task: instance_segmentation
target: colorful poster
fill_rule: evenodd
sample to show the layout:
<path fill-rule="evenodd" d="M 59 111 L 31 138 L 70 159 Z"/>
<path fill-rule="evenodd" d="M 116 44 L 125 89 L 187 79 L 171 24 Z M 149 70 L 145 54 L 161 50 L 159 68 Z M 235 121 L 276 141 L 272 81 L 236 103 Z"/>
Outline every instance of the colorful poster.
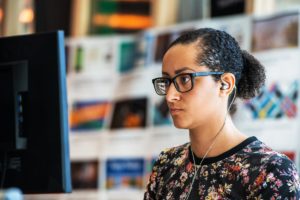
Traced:
<path fill-rule="evenodd" d="M 143 188 L 143 182 L 144 170 L 144 159 L 142 158 L 117 158 L 115 159 L 111 158 L 106 161 L 106 188 L 109 189 L 120 189 L 124 188 L 139 189 Z"/>
<path fill-rule="evenodd" d="M 263 88 L 259 95 L 255 98 L 245 101 L 244 104 L 248 111 L 250 111 L 253 119 L 263 119 L 270 118 L 268 119 L 289 118 L 296 118 L 298 112 L 297 105 L 298 101 L 299 81 L 295 79 L 290 85 L 285 92 L 281 87 L 279 82 L 275 82 L 269 86 Z"/>
<path fill-rule="evenodd" d="M 99 168 L 99 164 L 98 160 L 88 160 L 84 161 L 72 161 L 71 165 L 72 185 L 73 189 L 77 190 L 78 189 L 96 189 L 98 188 Z"/>
<path fill-rule="evenodd" d="M 105 101 L 77 101 L 79 102 L 74 102 L 71 109 L 70 118 L 70 126 L 72 131 L 81 131 L 96 130 L 100 130 L 104 127 L 104 123 L 108 114 L 110 111 L 111 104 L 109 102 Z"/>
<path fill-rule="evenodd" d="M 273 49 L 282 48 L 298 47 L 299 33 L 298 34 L 299 20 L 299 12 L 285 12 L 283 13 L 263 18 L 253 20 L 252 48 L 253 53 L 254 52 Z"/>
<path fill-rule="evenodd" d="M 113 114 L 112 117 L 110 129 L 128 128 L 144 128 L 146 127 L 147 117 L 148 112 L 147 111 L 147 98 L 135 98 L 131 99 L 127 99 L 116 101 L 114 104 Z"/>
<path fill-rule="evenodd" d="M 135 40 L 131 41 L 121 41 L 119 47 L 119 71 L 120 73 L 124 73 L 129 72 L 134 69 L 135 65 L 136 50 L 137 44 Z"/>
<path fill-rule="evenodd" d="M 90 76 L 99 76 L 97 77 L 105 76 L 105 74 L 109 74 L 116 73 L 117 71 L 116 63 L 118 55 L 117 54 L 117 49 L 118 45 L 114 37 L 91 37 L 87 38 L 75 38 L 67 40 L 67 45 L 69 49 L 69 58 L 68 67 L 72 73 L 79 74 L 84 74 Z"/>

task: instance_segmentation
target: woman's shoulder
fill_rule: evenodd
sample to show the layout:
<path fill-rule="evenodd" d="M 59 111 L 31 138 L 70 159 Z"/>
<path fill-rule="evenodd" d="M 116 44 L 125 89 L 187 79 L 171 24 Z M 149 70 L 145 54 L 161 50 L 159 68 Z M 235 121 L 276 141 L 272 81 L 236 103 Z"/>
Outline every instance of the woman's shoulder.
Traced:
<path fill-rule="evenodd" d="M 262 142 L 258 140 L 249 145 L 245 151 L 248 163 L 250 164 L 249 168 L 249 183 L 251 183 L 248 188 L 252 196 L 260 195 L 264 199 L 271 199 L 271 196 L 278 195 L 282 197 L 295 197 L 299 198 L 300 192 L 300 185 L 298 173 L 294 162 L 285 155 L 279 152 L 274 150 Z"/>
<path fill-rule="evenodd" d="M 162 151 L 161 154 L 163 154 L 174 155 L 179 154 L 187 150 L 188 150 L 188 149 L 190 145 L 190 143 L 186 143 L 184 144 L 172 147 L 167 148 Z"/>
<path fill-rule="evenodd" d="M 263 142 L 259 140 L 257 140 L 247 146 L 244 150 L 244 157 L 250 165 L 252 173 L 259 177 L 260 176 L 275 176 L 287 179 L 294 179 L 299 185 L 299 179 L 297 169 L 295 163 L 290 158 L 283 154 L 279 152 L 274 150 Z"/>
<path fill-rule="evenodd" d="M 274 150 L 263 142 L 258 139 L 256 139 L 256 140 L 245 147 L 240 153 L 245 155 L 248 159 L 253 159 L 260 162 L 260 164 L 266 164 L 264 165 L 273 164 L 277 165 L 284 164 L 293 164 L 293 161 L 292 161 L 285 155 L 284 154 Z"/>
<path fill-rule="evenodd" d="M 156 165 L 166 165 L 164 164 L 173 165 L 178 165 L 182 163 L 186 158 L 188 155 L 189 142 L 184 144 L 164 149 L 159 155 L 156 161 Z"/>

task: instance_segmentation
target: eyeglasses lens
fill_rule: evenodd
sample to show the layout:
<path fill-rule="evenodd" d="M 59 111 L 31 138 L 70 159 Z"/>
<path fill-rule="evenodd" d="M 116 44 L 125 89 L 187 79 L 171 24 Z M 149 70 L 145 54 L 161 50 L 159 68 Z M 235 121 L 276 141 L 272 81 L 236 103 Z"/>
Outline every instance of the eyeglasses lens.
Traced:
<path fill-rule="evenodd" d="M 181 92 L 186 92 L 190 90 L 191 90 L 192 86 L 192 77 L 188 74 L 184 74 L 177 76 L 175 80 L 176 86 L 178 91 Z"/>

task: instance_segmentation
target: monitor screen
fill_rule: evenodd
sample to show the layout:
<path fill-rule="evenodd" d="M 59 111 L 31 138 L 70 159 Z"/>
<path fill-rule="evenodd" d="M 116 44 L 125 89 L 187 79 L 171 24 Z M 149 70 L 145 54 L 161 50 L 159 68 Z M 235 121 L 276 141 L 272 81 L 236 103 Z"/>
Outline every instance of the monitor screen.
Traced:
<path fill-rule="evenodd" d="M 24 194 L 33 193 L 62 193 L 71 192 L 71 183 L 69 151 L 68 128 L 67 96 L 66 91 L 66 78 L 64 34 L 61 30 L 56 32 L 42 33 L 28 35 L 5 37 L 0 38 L 0 152 L 0 189 L 14 187 L 20 188 Z"/>

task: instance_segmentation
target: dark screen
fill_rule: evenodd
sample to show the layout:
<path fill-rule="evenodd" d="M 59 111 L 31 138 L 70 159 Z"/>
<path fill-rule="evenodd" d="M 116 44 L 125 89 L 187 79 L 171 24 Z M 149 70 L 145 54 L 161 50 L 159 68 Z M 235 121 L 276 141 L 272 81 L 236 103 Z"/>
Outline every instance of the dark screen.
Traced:
<path fill-rule="evenodd" d="M 12 130 L 11 125 L 13 122 L 13 127 L 19 127 L 15 138 L 22 148 L 19 148 L 17 144 L 15 149 L 0 149 L 0 179 L 4 184 L 4 188 L 13 187 L 18 187 L 25 193 L 48 193 L 71 192 L 71 182 L 69 152 L 67 105 L 65 71 L 65 59 L 64 36 L 62 31 L 46 33 L 0 38 L 0 70 L 9 68 L 9 66 L 2 63 L 14 63 L 26 60 L 28 69 L 14 72 L 17 76 L 14 80 L 13 88 L 14 94 L 11 98 L 12 82 L 10 73 L 1 73 L 0 82 L 1 96 L 5 93 L 6 97 L 0 103 L 7 102 L 10 106 L 1 117 L 11 114 L 12 98 L 15 99 L 13 107 L 15 115 L 8 118 L 9 129 L 1 129 L 1 137 L 10 139 L 12 134 L 17 132 Z M 26 92 L 22 92 L 24 89 L 24 81 L 27 85 Z M 20 104 L 22 104 L 22 110 L 23 114 L 19 115 L 20 111 Z M 26 81 L 22 80 L 26 73 L 28 76 Z M 10 69 L 16 67 L 16 65 L 12 65 Z M 22 124 L 17 120 L 22 119 Z M 18 92 L 16 86 L 20 87 Z"/>
<path fill-rule="evenodd" d="M 13 134 L 6 134 L 7 132 L 12 133 L 15 131 L 14 128 L 14 110 L 13 83 L 13 74 L 12 69 L 6 68 L 2 68 L 2 70 L 0 66 L 0 93 L 1 95 L 0 102 L 0 147 L 1 149 L 8 148 L 12 148 L 13 145 L 14 147 L 14 140 L 15 138 Z"/>

